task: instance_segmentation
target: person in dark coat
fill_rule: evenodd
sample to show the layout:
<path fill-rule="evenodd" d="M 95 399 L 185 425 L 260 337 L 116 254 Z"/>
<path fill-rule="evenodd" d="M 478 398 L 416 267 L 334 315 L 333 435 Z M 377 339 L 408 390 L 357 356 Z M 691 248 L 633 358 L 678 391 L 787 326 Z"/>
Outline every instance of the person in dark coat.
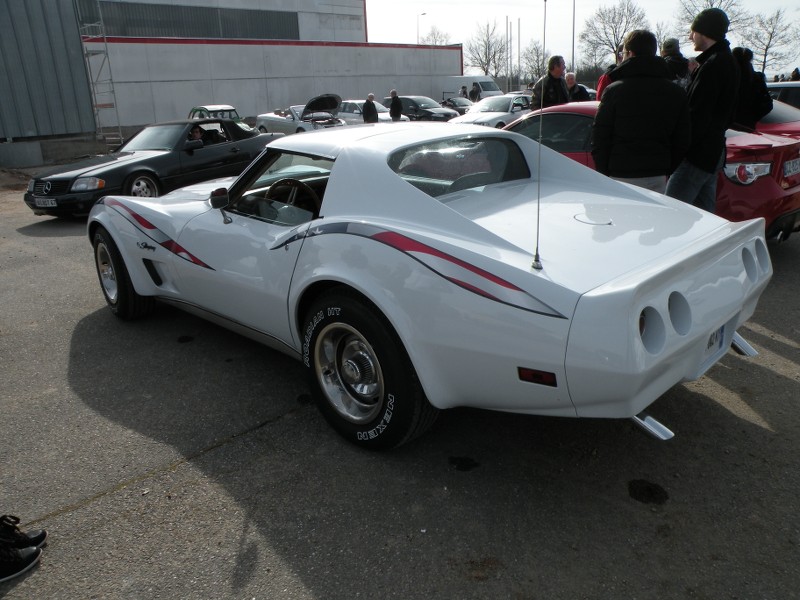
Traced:
<path fill-rule="evenodd" d="M 633 30 L 626 36 L 623 45 L 623 61 L 609 74 L 611 82 L 606 88 L 596 114 L 592 131 L 592 153 L 597 171 L 613 178 L 661 193 L 665 191 L 667 178 L 677 167 L 684 157 L 691 139 L 688 100 L 684 90 L 672 82 L 670 71 L 661 57 L 657 56 L 657 41 L 654 34 L 646 30 Z"/>
<path fill-rule="evenodd" d="M 769 93 L 763 73 L 755 71 L 752 64 L 753 52 L 749 48 L 737 47 L 731 51 L 739 66 L 740 76 L 740 82 L 738 98 L 734 120 L 732 127 L 739 130 L 748 131 L 754 130 L 757 123 L 773 109 L 773 101 Z"/>
<path fill-rule="evenodd" d="M 699 66 L 691 74 L 688 92 L 692 139 L 687 155 L 669 179 L 665 194 L 711 212 L 715 211 L 717 174 L 722 168 L 726 154 L 725 131 L 732 124 L 739 87 L 739 71 L 725 35 L 729 26 L 729 20 L 725 12 L 718 8 L 710 8 L 699 12 L 692 24 L 689 39 L 693 42 L 695 51 L 701 52 L 696 59 Z"/>
<path fill-rule="evenodd" d="M 390 97 L 391 97 L 389 109 L 390 115 L 392 121 L 400 121 L 402 114 L 402 103 L 395 89 L 390 90 Z"/>
<path fill-rule="evenodd" d="M 688 86 L 689 80 L 689 60 L 683 56 L 680 50 L 680 43 L 678 39 L 674 38 L 667 38 L 662 44 L 660 54 L 666 63 L 671 75 L 672 80 L 680 84 L 685 90 Z"/>
<path fill-rule="evenodd" d="M 365 102 L 362 108 L 363 119 L 365 123 L 378 123 L 379 119 L 377 109 L 374 103 L 374 93 L 369 93 Z"/>
<path fill-rule="evenodd" d="M 575 73 L 569 72 L 565 76 L 565 80 L 568 90 L 568 96 L 569 102 L 587 101 L 592 100 L 586 87 L 581 84 L 577 83 Z"/>
<path fill-rule="evenodd" d="M 534 84 L 533 91 L 532 105 L 537 108 L 541 108 L 568 103 L 569 99 L 569 95 L 564 77 L 566 67 L 564 58 L 558 55 L 549 57 L 548 64 L 548 73 L 542 77 Z"/>

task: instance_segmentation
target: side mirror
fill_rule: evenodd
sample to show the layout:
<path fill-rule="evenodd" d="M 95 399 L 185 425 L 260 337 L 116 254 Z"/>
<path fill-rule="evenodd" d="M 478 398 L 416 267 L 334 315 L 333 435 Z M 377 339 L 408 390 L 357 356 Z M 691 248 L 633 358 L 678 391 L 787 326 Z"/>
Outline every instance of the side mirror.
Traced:
<path fill-rule="evenodd" d="M 191 151 L 202 148 L 204 145 L 202 140 L 187 140 L 184 145 L 184 150 Z"/>
<path fill-rule="evenodd" d="M 212 208 L 216 209 L 220 209 L 224 208 L 228 205 L 229 201 L 229 197 L 227 188 L 221 187 L 223 188 L 218 188 L 212 191 L 209 199 L 211 204 Z"/>

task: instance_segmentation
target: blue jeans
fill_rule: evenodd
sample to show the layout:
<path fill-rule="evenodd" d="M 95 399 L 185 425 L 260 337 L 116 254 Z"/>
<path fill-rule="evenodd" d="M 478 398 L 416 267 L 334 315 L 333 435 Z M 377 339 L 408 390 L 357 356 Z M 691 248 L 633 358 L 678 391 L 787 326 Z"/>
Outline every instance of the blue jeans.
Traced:
<path fill-rule="evenodd" d="M 725 152 L 723 151 L 718 162 L 717 167 L 713 173 L 700 169 L 690 163 L 684 159 L 670 177 L 667 183 L 665 194 L 714 214 L 715 208 L 717 174 L 724 164 Z"/>

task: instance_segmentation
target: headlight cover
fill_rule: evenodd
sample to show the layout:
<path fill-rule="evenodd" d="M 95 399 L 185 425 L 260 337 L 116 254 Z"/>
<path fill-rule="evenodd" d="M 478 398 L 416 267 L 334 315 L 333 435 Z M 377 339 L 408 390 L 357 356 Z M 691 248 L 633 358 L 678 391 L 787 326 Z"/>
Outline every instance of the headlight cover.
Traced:
<path fill-rule="evenodd" d="M 744 185 L 750 185 L 760 177 L 770 175 L 771 163 L 731 163 L 725 165 L 724 170 L 725 175 L 732 181 Z"/>
<path fill-rule="evenodd" d="M 30 179 L 28 183 L 27 190 L 28 193 L 32 193 L 34 190 L 35 181 L 34 179 Z"/>
<path fill-rule="evenodd" d="M 87 177 L 83 178 L 78 178 L 73 184 L 71 188 L 71 192 L 80 192 L 91 191 L 105 188 L 106 180 L 94 177 Z"/>

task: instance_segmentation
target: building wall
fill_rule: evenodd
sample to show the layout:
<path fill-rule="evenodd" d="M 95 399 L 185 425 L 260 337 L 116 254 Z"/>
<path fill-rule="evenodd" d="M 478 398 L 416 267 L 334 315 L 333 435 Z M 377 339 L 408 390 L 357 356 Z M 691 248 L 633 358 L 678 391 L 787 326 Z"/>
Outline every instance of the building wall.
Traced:
<path fill-rule="evenodd" d="M 81 42 L 72 0 L 0 0 L 0 141 L 41 136 L 69 135 L 94 130 L 94 119 L 89 85 L 84 65 Z"/>
<path fill-rule="evenodd" d="M 435 84 L 441 76 L 461 73 L 462 55 L 460 46 L 423 48 L 399 45 L 375 45 L 341 42 L 295 42 L 224 40 L 166 40 L 139 38 L 109 38 L 103 42 L 86 42 L 87 49 L 106 47 L 112 69 L 117 107 L 98 111 L 102 126 L 114 126 L 118 114 L 121 126 L 131 126 L 186 117 L 192 106 L 203 104 L 233 104 L 242 116 L 254 115 L 292 104 L 303 104 L 309 99 L 322 93 L 337 93 L 343 98 L 364 98 L 370 91 L 380 98 L 396 87 L 400 92 L 429 95 L 435 98 L 442 93 Z"/>

